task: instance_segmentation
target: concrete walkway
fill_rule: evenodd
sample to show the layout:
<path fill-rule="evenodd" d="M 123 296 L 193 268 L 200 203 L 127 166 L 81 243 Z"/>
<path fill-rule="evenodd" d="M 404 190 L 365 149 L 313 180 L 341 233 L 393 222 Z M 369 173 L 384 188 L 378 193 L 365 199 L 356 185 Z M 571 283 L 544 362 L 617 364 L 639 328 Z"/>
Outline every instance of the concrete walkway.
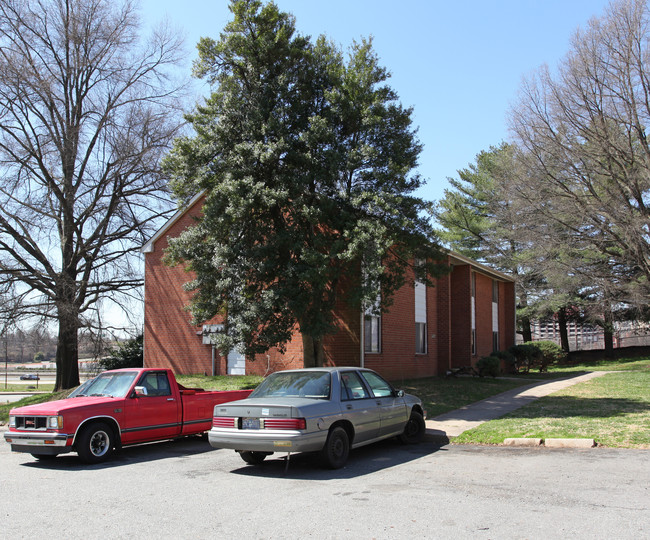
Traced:
<path fill-rule="evenodd" d="M 599 371 L 564 379 L 540 382 L 507 391 L 447 413 L 426 420 L 427 437 L 441 444 L 447 444 L 451 438 L 456 436 L 485 422 L 498 418 L 523 406 L 535 400 L 568 387 L 606 374 L 606 371 Z"/>

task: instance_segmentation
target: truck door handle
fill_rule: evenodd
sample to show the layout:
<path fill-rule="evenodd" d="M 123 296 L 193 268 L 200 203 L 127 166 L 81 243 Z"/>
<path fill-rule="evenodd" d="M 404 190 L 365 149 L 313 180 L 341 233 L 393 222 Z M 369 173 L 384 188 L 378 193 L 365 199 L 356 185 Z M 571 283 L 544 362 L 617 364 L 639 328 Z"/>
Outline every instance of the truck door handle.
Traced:
<path fill-rule="evenodd" d="M 172 401 L 172 402 L 176 400 L 173 398 L 168 398 L 167 401 Z"/>

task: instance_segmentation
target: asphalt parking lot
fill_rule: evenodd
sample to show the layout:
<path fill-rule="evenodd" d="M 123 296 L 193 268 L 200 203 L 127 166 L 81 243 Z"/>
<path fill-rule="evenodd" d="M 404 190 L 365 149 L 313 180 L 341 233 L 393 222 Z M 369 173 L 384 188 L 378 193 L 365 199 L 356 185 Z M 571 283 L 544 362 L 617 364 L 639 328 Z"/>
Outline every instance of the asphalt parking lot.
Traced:
<path fill-rule="evenodd" d="M 48 463 L 37 462 L 28 454 L 11 453 L 3 439 L 0 446 L 2 536 L 6 538 L 249 538 L 486 538 L 650 538 L 650 450 L 509 448 L 422 444 L 408 447 L 391 440 L 353 451 L 347 466 L 339 471 L 323 470 L 310 455 L 294 455 L 285 471 L 285 462 L 272 456 L 260 467 L 247 466 L 232 450 L 213 450 L 204 438 L 194 438 L 126 448 L 111 461 L 94 467 L 82 464 L 74 454 L 63 455 Z"/>

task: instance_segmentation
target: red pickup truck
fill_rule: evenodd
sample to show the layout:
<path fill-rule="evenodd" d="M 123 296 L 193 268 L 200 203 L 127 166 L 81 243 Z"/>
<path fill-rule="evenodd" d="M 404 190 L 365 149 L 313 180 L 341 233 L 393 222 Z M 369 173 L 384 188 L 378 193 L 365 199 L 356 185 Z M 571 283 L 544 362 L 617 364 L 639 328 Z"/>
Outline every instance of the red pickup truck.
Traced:
<path fill-rule="evenodd" d="M 194 435 L 207 431 L 211 428 L 214 405 L 247 397 L 252 390 L 222 391 L 208 391 L 186 388 L 178 384 L 172 371 L 167 369 L 136 368 L 106 371 L 81 386 L 66 399 L 12 409 L 9 418 L 9 429 L 4 434 L 5 439 L 11 446 L 12 451 L 30 453 L 37 459 L 50 458 L 62 453 L 76 451 L 81 459 L 89 464 L 106 460 L 116 448 L 127 445 Z"/>

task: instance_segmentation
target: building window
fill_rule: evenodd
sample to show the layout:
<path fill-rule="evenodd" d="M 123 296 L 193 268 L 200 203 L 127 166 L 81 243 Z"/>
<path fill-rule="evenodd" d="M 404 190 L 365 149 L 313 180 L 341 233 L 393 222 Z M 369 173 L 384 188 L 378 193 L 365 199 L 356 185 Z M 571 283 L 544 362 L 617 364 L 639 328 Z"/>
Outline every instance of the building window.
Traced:
<path fill-rule="evenodd" d="M 495 280 L 493 281 L 492 294 L 492 302 L 496 304 L 498 304 L 499 300 L 499 282 Z"/>
<path fill-rule="evenodd" d="M 381 349 L 381 316 L 366 315 L 364 321 L 364 351 L 367 353 L 379 353 Z"/>
<path fill-rule="evenodd" d="M 427 354 L 427 341 L 426 337 L 427 331 L 427 310 L 426 295 L 427 289 L 425 284 L 416 280 L 415 283 L 414 297 L 415 311 L 415 354 Z M 416 265 L 421 265 L 422 261 L 416 261 Z"/>
<path fill-rule="evenodd" d="M 472 327 L 471 334 L 471 354 L 475 356 L 477 354 L 476 333 L 476 329 Z"/>
<path fill-rule="evenodd" d="M 498 331 L 493 331 L 493 344 L 492 348 L 493 352 L 499 351 L 499 336 Z"/>
<path fill-rule="evenodd" d="M 415 322 L 416 338 L 416 354 L 427 354 L 427 341 L 426 337 L 427 331 L 427 327 L 426 323 Z"/>

